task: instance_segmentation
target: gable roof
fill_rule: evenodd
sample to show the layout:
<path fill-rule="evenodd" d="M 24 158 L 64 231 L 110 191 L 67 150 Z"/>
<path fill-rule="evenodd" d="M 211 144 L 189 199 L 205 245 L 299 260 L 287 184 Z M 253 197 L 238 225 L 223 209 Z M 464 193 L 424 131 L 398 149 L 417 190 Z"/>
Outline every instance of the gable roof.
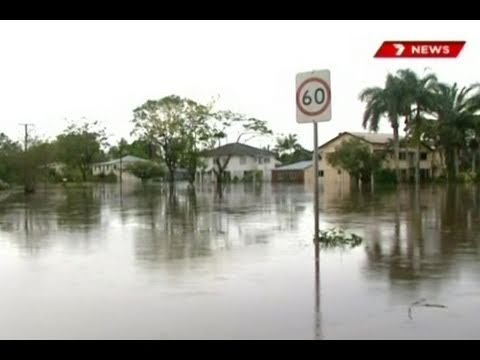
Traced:
<path fill-rule="evenodd" d="M 375 133 L 370 133 L 350 132 L 341 132 L 335 137 L 329 140 L 323 144 L 319 146 L 319 150 L 327 146 L 339 138 L 345 135 L 350 135 L 354 137 L 372 144 L 386 144 L 393 139 L 393 136 L 389 134 Z"/>
<path fill-rule="evenodd" d="M 341 137 L 345 135 L 350 135 L 355 138 L 365 141 L 371 144 L 378 145 L 386 145 L 393 141 L 393 134 L 385 133 L 360 132 L 359 132 L 341 132 L 335 137 L 326 142 L 319 147 L 319 150 L 327 146 L 334 141 Z M 428 144 L 422 142 L 422 145 L 429 149 L 429 150 L 434 151 Z M 404 137 L 400 137 L 400 141 L 404 139 Z"/>
<path fill-rule="evenodd" d="M 393 134 L 381 133 L 371 133 L 351 132 L 347 132 L 347 134 L 349 134 L 355 137 L 360 138 L 369 142 L 373 144 L 387 144 L 392 141 L 393 141 Z"/>
<path fill-rule="evenodd" d="M 294 163 L 278 167 L 272 170 L 276 171 L 281 171 L 300 170 L 304 170 L 312 166 L 313 161 L 312 160 L 308 160 L 306 161 L 301 161 Z"/>
<path fill-rule="evenodd" d="M 261 149 L 244 144 L 240 143 L 230 143 L 225 145 L 218 147 L 212 150 L 202 152 L 202 156 L 208 157 L 227 156 L 274 156 L 273 152 L 267 150 Z"/>
<path fill-rule="evenodd" d="M 128 155 L 121 158 L 121 161 L 126 163 L 133 162 L 145 162 L 150 161 L 145 159 L 130 155 Z M 120 159 L 115 159 L 113 160 L 112 160 L 104 162 L 95 163 L 92 165 L 111 165 L 118 164 L 120 163 Z"/>

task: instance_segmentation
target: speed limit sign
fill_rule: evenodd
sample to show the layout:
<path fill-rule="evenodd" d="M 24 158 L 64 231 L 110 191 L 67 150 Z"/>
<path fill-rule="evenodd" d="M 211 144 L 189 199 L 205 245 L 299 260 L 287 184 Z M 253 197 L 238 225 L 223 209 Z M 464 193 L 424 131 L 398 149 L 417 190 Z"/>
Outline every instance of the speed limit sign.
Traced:
<path fill-rule="evenodd" d="M 330 77 L 330 70 L 321 70 L 319 71 L 315 71 L 300 73 L 296 75 L 296 96 L 297 122 L 300 123 L 325 122 L 331 120 L 331 100 Z"/>

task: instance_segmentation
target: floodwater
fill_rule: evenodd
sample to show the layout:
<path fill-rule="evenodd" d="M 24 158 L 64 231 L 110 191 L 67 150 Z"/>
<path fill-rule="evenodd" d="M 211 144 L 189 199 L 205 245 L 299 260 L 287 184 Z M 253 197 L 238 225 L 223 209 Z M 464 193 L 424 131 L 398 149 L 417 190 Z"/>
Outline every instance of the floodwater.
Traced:
<path fill-rule="evenodd" d="M 432 187 L 358 193 L 337 189 L 321 196 L 321 228 L 342 227 L 363 237 L 363 244 L 353 249 L 321 249 L 319 283 L 316 283 L 313 242 L 313 196 L 309 190 L 297 185 L 271 185 L 257 186 L 240 184 L 227 189 L 224 199 L 217 199 L 212 188 L 201 188 L 194 194 L 179 185 L 174 194 L 161 187 L 124 189 L 121 196 L 117 185 L 70 189 L 54 188 L 26 197 L 22 194 L 0 194 L 0 339 L 361 339 L 403 339 L 480 338 L 480 190 L 474 187 Z"/>

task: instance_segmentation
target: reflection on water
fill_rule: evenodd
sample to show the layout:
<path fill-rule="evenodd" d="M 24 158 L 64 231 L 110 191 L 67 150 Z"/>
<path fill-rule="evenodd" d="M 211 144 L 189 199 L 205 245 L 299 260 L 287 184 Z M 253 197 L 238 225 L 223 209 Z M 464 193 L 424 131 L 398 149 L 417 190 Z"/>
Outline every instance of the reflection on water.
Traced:
<path fill-rule="evenodd" d="M 52 188 L 34 195 L 13 194 L 0 200 L 0 285 L 4 291 L 0 299 L 0 338 L 302 338 L 311 339 L 348 338 L 480 338 L 479 317 L 480 301 L 479 190 L 475 187 L 446 187 L 436 186 L 383 191 L 350 193 L 347 189 L 334 189 L 321 197 L 321 228 L 343 227 L 364 237 L 362 247 L 347 251 L 327 250 L 321 252 L 319 269 L 315 268 L 312 238 L 313 233 L 312 192 L 302 186 L 240 184 L 227 188 L 224 199 L 218 199 L 212 187 L 199 187 L 196 192 L 180 185 L 173 191 L 161 186 L 118 189 L 115 185 L 72 188 Z M 412 320 L 406 315 L 409 305 L 422 298 L 447 308 L 417 309 Z"/>

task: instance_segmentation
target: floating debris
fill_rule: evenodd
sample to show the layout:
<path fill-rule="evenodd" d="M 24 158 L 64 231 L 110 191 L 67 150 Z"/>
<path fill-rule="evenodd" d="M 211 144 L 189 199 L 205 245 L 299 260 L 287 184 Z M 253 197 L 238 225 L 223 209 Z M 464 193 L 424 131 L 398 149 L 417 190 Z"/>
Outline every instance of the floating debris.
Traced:
<path fill-rule="evenodd" d="M 363 240 L 361 237 L 355 234 L 347 234 L 344 229 L 332 228 L 324 231 L 320 231 L 320 241 L 321 245 L 328 248 L 339 247 L 346 247 L 353 248 L 361 244 Z"/>
<path fill-rule="evenodd" d="M 408 309 L 408 315 L 411 320 L 413 320 L 412 313 L 412 308 L 415 307 L 422 307 L 441 308 L 447 308 L 447 306 L 439 304 L 434 304 L 426 303 L 427 300 L 424 298 L 412 303 Z"/>

